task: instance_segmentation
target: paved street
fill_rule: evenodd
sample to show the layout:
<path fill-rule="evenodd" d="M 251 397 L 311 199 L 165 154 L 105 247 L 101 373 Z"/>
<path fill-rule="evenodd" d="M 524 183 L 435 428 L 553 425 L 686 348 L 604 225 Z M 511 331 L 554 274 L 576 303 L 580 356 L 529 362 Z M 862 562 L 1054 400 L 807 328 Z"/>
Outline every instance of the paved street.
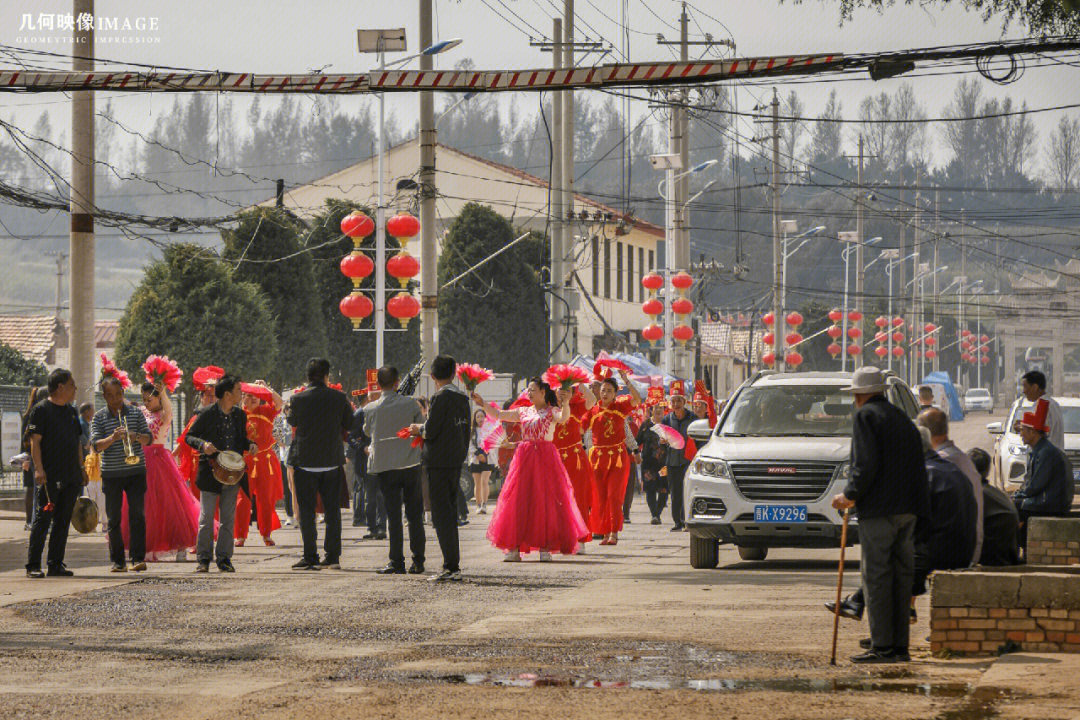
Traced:
<path fill-rule="evenodd" d="M 385 543 L 359 540 L 361 529 L 347 527 L 342 570 L 300 574 L 287 569 L 298 553 L 299 534 L 294 528 L 277 533 L 278 547 L 250 546 L 237 550 L 235 576 L 193 575 L 193 563 L 156 563 L 145 576 L 108 574 L 102 535 L 73 537 L 68 558 L 76 579 L 30 581 L 23 577 L 25 538 L 16 513 L 0 513 L 0 717 L 146 718 L 445 717 L 579 717 L 888 718 L 1073 717 L 1080 713 L 1079 664 L 1070 656 L 1010 656 L 1004 661 L 935 659 L 927 654 L 927 598 L 921 598 L 911 665 L 864 668 L 846 662 L 867 630 L 846 620 L 841 627 L 839 667 L 827 665 L 831 620 L 820 605 L 835 592 L 836 551 L 773 551 L 765 563 L 742 563 L 732 548 L 723 547 L 717 571 L 694 571 L 688 566 L 687 536 L 650 523 L 639 498 L 628 530 L 615 548 L 590 547 L 585 557 L 506 565 L 483 537 L 487 514 L 463 529 L 464 583 L 438 586 L 418 577 L 373 574 L 385 561 Z M 983 416 L 956 429 L 962 447 L 977 442 Z M 438 547 L 428 526 L 429 572 L 439 566 Z M 852 590 L 858 579 L 857 562 L 849 564 L 846 585 Z"/>

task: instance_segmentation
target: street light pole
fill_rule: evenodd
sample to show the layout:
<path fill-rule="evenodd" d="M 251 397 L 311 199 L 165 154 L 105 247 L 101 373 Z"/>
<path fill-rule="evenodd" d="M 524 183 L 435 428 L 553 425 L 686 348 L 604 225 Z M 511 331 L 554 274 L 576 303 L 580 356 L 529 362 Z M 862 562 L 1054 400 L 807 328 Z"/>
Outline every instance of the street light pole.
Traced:
<path fill-rule="evenodd" d="M 384 133 L 385 93 L 380 92 L 378 98 L 378 118 L 376 148 L 377 158 L 376 250 L 376 283 L 374 317 L 376 336 L 376 348 L 375 367 L 380 368 L 384 365 L 385 347 L 386 281 L 385 215 L 384 200 Z M 380 71 L 385 70 L 385 50 L 380 36 L 378 55 Z"/>

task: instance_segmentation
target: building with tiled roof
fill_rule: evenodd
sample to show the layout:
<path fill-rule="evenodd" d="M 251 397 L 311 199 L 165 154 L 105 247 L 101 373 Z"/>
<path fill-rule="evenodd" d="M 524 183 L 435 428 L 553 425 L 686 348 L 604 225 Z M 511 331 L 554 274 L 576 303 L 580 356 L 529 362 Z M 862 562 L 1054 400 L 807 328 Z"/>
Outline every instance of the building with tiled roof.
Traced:
<path fill-rule="evenodd" d="M 719 399 L 727 398 L 750 374 L 753 368 L 759 367 L 764 329 L 760 327 L 752 327 L 747 323 L 734 323 L 726 320 L 702 322 L 700 326 L 701 358 L 702 372 L 710 377 L 715 396 Z"/>
<path fill-rule="evenodd" d="M 68 323 L 52 315 L 0 315 L 0 342 L 13 347 L 29 359 L 39 361 L 49 369 L 69 366 L 69 340 Z M 115 347 L 119 322 L 114 320 L 100 320 L 95 323 L 94 335 L 95 353 L 104 352 L 111 355 Z"/>

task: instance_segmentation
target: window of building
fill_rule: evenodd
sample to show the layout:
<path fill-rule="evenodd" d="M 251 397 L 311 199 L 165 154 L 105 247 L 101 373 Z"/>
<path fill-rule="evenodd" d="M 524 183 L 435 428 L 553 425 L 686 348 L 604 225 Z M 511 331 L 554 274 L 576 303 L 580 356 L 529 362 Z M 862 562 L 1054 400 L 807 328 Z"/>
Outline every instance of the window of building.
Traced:
<path fill-rule="evenodd" d="M 598 237 L 594 235 L 591 240 L 592 270 L 592 295 L 596 297 L 599 293 L 599 266 L 600 262 L 599 253 L 599 241 Z"/>
<path fill-rule="evenodd" d="M 610 272 L 611 262 L 611 241 L 605 238 L 603 242 L 604 246 L 603 255 L 604 255 L 603 268 L 603 294 L 605 298 L 611 298 L 611 276 Z"/>
<path fill-rule="evenodd" d="M 627 247 L 627 299 L 630 303 L 634 301 L 635 284 L 634 271 L 634 247 L 628 244 Z"/>
<path fill-rule="evenodd" d="M 623 290 L 623 243 L 617 241 L 616 246 L 616 300 L 622 300 Z"/>
<path fill-rule="evenodd" d="M 645 253 L 644 248 L 638 248 L 638 277 L 636 283 L 639 301 L 644 302 L 645 298 L 645 288 L 641 285 L 641 281 L 646 273 L 645 262 Z"/>

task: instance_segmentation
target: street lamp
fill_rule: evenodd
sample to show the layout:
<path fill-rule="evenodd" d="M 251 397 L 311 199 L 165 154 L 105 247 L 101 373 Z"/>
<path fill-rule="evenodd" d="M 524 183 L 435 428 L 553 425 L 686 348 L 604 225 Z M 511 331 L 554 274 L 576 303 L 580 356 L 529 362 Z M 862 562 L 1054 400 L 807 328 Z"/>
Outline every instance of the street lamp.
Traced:
<path fill-rule="evenodd" d="M 859 233 L 851 231 L 840 231 L 837 238 L 846 245 L 841 253 L 845 268 L 842 328 L 843 335 L 842 350 L 842 371 L 846 371 L 847 359 L 848 319 L 849 267 L 850 254 L 857 249 L 860 244 Z M 871 246 L 881 241 L 882 237 L 878 236 L 861 243 L 863 247 Z"/>
<path fill-rule="evenodd" d="M 792 256 L 818 234 L 826 230 L 825 226 L 818 226 L 793 237 L 788 238 L 788 233 L 797 231 L 797 223 L 793 220 L 781 220 L 781 229 L 783 234 L 782 245 L 782 263 L 779 317 L 786 317 L 787 310 L 786 306 L 787 264 L 788 258 Z M 789 243 L 802 239 L 802 242 L 792 250 L 788 250 Z"/>

